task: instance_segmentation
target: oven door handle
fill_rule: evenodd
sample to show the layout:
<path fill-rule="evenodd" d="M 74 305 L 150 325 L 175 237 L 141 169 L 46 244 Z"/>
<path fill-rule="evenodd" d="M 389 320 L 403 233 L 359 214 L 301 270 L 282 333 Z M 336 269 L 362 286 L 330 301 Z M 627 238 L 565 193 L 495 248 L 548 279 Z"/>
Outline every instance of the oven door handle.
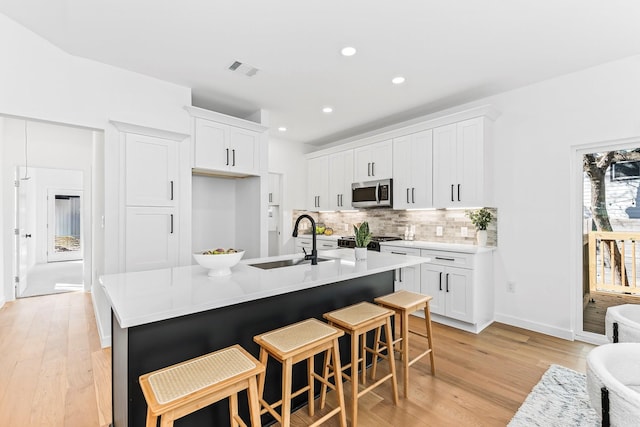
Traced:
<path fill-rule="evenodd" d="M 376 185 L 376 189 L 375 193 L 376 197 L 376 203 L 379 204 L 380 202 L 380 184 L 379 181 Z"/>

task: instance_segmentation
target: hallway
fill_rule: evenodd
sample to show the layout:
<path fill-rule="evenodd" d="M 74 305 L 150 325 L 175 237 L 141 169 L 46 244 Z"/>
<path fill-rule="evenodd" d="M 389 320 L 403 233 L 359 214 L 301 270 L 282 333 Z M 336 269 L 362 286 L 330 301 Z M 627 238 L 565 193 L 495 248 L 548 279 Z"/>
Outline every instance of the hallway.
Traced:
<path fill-rule="evenodd" d="M 27 297 L 74 291 L 82 291 L 84 286 L 83 281 L 83 263 L 80 259 L 79 261 L 74 261 L 54 262 L 41 264 L 37 264 L 27 273 L 27 286 L 19 297 Z"/>

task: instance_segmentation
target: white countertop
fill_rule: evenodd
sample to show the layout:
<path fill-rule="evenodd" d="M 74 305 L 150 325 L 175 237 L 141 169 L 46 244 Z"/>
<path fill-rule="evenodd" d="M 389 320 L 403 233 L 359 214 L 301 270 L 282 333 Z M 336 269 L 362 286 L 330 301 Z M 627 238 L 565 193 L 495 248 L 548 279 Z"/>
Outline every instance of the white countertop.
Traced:
<path fill-rule="evenodd" d="M 320 262 L 315 267 L 310 264 L 264 270 L 247 264 L 302 257 L 302 254 L 243 260 L 231 269 L 233 274 L 225 277 L 209 277 L 206 269 L 198 265 L 148 271 L 105 275 L 100 277 L 101 284 L 121 327 L 126 328 L 209 310 L 314 287 L 428 262 L 430 258 L 390 254 L 368 251 L 367 260 L 355 262 L 353 249 L 334 249 L 319 252 L 319 257 L 332 258 L 331 261 Z"/>
<path fill-rule="evenodd" d="M 464 253 L 478 253 L 492 251 L 496 249 L 496 247 L 482 247 L 474 245 L 445 243 L 424 241 L 419 241 L 397 240 L 399 241 L 380 242 L 381 246 L 404 248 L 429 249 L 434 250 L 455 252 Z"/>

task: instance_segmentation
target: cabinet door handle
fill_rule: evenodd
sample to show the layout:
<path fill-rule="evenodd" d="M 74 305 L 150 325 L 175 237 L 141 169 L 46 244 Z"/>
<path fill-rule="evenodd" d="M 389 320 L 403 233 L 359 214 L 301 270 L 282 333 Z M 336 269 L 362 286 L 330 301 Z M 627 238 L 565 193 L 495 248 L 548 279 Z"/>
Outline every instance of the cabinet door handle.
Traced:
<path fill-rule="evenodd" d="M 442 277 L 443 273 L 441 271 L 439 274 L 439 291 L 440 291 L 444 290 L 442 288 Z"/>
<path fill-rule="evenodd" d="M 320 207 L 320 196 L 317 196 L 318 200 L 318 203 L 317 207 Z"/>
<path fill-rule="evenodd" d="M 409 190 L 411 189 L 407 188 L 407 193 L 406 195 L 407 203 L 410 203 L 409 196 Z"/>
<path fill-rule="evenodd" d="M 415 189 L 416 188 L 412 187 L 412 203 L 415 203 Z"/>
<path fill-rule="evenodd" d="M 371 164 L 369 161 L 368 166 L 368 176 L 371 176 Z"/>
<path fill-rule="evenodd" d="M 449 292 L 449 273 L 447 273 L 446 276 L 446 292 Z"/>
<path fill-rule="evenodd" d="M 453 203 L 454 199 L 454 184 L 451 184 L 451 200 Z"/>
<path fill-rule="evenodd" d="M 337 201 L 337 205 L 339 208 L 340 204 L 340 195 L 338 194 L 336 195 Z"/>
<path fill-rule="evenodd" d="M 455 261 L 455 258 L 442 257 L 436 256 L 435 259 L 438 260 L 451 261 Z"/>
<path fill-rule="evenodd" d="M 458 202 L 460 202 L 461 201 L 460 196 L 460 194 L 461 184 L 458 184 L 457 188 L 458 192 L 457 190 L 458 194 Z"/>
<path fill-rule="evenodd" d="M 399 269 L 399 274 L 400 278 L 399 282 L 403 283 L 401 282 L 403 282 L 402 273 L 402 269 Z"/>
<path fill-rule="evenodd" d="M 272 193 L 269 193 L 269 202 L 272 202 Z"/>
<path fill-rule="evenodd" d="M 233 149 L 232 152 L 232 166 L 235 166 L 236 164 L 235 149 Z"/>
<path fill-rule="evenodd" d="M 371 165 L 371 175 L 374 176 L 375 176 L 375 162 L 372 162 Z"/>
<path fill-rule="evenodd" d="M 226 164 L 228 167 L 229 163 L 229 150 L 228 148 L 224 150 L 226 150 Z"/>
<path fill-rule="evenodd" d="M 343 194 L 340 194 L 340 205 L 341 207 L 345 206 L 343 204 Z"/>
<path fill-rule="evenodd" d="M 172 214 L 170 214 L 170 234 L 173 234 L 174 232 L 174 215 Z"/>
<path fill-rule="evenodd" d="M 170 182 L 170 200 L 174 201 L 174 182 L 172 179 Z"/>

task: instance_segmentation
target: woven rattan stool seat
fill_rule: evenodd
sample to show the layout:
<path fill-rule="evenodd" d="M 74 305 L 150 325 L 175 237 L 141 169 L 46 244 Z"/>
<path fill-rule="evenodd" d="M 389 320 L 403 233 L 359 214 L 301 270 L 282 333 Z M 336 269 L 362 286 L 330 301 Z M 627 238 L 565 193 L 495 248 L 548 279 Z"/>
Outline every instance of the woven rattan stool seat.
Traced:
<path fill-rule="evenodd" d="M 376 298 L 375 303 L 384 304 L 385 307 L 389 307 L 405 309 L 412 309 L 413 307 L 420 306 L 433 299 L 433 297 L 426 295 L 410 292 L 405 290 L 401 290 L 388 295 Z"/>
<path fill-rule="evenodd" d="M 383 308 L 367 302 L 363 302 L 325 314 L 326 318 L 338 322 L 343 325 L 348 325 L 355 326 L 371 320 L 388 314 L 389 310 Z"/>
<path fill-rule="evenodd" d="M 277 349 L 283 352 L 291 352 L 318 341 L 328 337 L 336 333 L 335 328 L 331 327 L 326 324 L 315 319 L 309 319 L 262 335 L 261 336 L 262 340 Z"/>
<path fill-rule="evenodd" d="M 232 377 L 255 368 L 257 364 L 246 357 L 236 348 L 229 348 L 224 350 L 182 363 L 149 375 L 148 380 L 159 404 L 164 404 Z"/>
<path fill-rule="evenodd" d="M 163 426 L 173 426 L 173 421 L 228 397 L 230 398 L 230 415 L 233 425 L 244 424 L 238 413 L 237 392 L 248 389 L 249 403 L 252 427 L 260 425 L 257 377 L 264 371 L 265 367 L 238 344 L 230 347 L 142 375 L 139 381 L 148 406 L 146 426 L 156 426 L 157 418 L 161 417 Z"/>
<path fill-rule="evenodd" d="M 435 363 L 434 359 L 431 321 L 429 303 L 432 299 L 431 296 L 415 293 L 404 290 L 400 290 L 391 294 L 375 298 L 375 302 L 386 308 L 394 310 L 400 321 L 400 336 L 393 340 L 393 345 L 396 350 L 400 352 L 402 356 L 404 388 L 404 394 L 407 398 L 409 389 L 408 385 L 409 381 L 409 367 L 426 355 L 430 356 L 431 373 L 435 375 Z M 417 332 L 409 331 L 409 315 L 418 310 L 424 310 L 426 331 L 426 335 Z M 419 354 L 410 359 L 409 354 L 409 338 L 410 332 L 427 339 L 427 349 Z M 397 348 L 398 343 L 401 346 Z"/>

